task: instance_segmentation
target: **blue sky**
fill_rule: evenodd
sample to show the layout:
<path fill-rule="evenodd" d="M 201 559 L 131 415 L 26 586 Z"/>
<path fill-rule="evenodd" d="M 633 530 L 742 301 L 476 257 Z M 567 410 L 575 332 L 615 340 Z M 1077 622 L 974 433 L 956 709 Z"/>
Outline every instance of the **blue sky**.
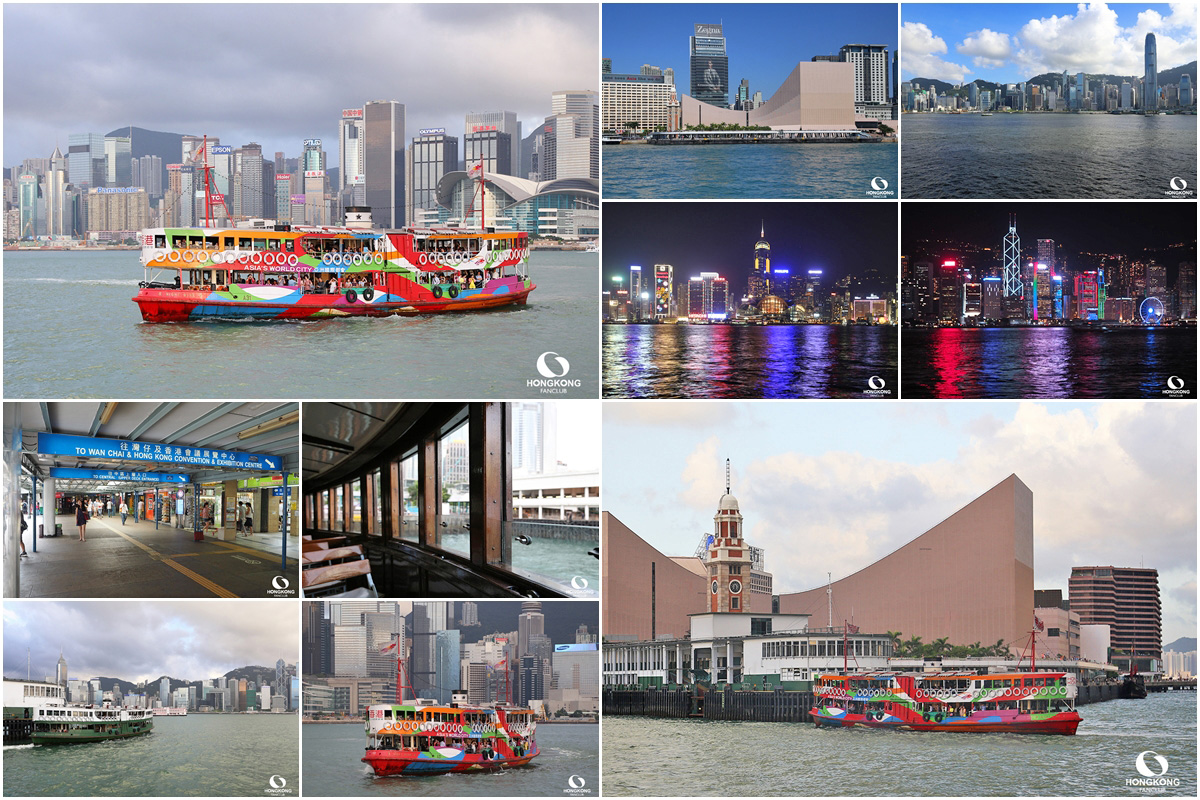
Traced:
<path fill-rule="evenodd" d="M 733 494 L 739 499 L 749 542 L 766 549 L 767 564 L 781 593 L 821 586 L 828 571 L 836 580 L 871 563 L 925 531 L 1015 472 L 1034 494 L 1035 576 L 1037 588 L 1066 590 L 1071 567 L 1087 564 L 1157 567 L 1164 609 L 1164 642 L 1195 633 L 1196 623 L 1196 409 L 1193 404 L 1033 402 L 898 402 L 878 404 L 815 401 L 802 403 L 665 401 L 604 403 L 603 507 L 666 555 L 691 555 L 702 535 L 710 530 L 717 502 L 724 489 L 726 457 L 731 459 Z"/>
<path fill-rule="evenodd" d="M 895 3 L 827 4 L 679 4 L 607 3 L 603 4 L 601 58 L 612 58 L 613 72 L 638 73 L 643 64 L 674 68 L 678 85 L 689 86 L 689 39 L 698 23 L 723 24 L 729 58 L 729 83 L 736 88 L 744 77 L 749 80 L 751 92 L 760 91 L 767 100 L 797 64 L 816 55 L 835 55 L 844 43 L 885 44 L 893 53 L 897 43 L 896 28 L 897 15 Z"/>
<path fill-rule="evenodd" d="M 927 77 L 957 83 L 980 79 L 996 82 L 1018 82 L 1045 72 L 1079 72 L 1142 76 L 1146 32 L 1156 33 L 1159 70 L 1187 64 L 1196 58 L 1196 6 L 1192 4 L 1114 4 L 1098 3 L 1068 4 L 906 4 L 902 5 L 901 78 Z"/>

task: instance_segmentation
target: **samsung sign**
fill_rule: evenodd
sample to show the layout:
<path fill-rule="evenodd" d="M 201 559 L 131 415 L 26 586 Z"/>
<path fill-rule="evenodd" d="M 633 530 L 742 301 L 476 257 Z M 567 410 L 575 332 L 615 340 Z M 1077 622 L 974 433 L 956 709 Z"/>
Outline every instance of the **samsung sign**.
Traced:
<path fill-rule="evenodd" d="M 165 444 L 48 433 L 38 433 L 37 445 L 39 454 L 74 456 L 92 458 L 178 464 L 203 467 L 250 469 L 270 471 L 278 471 L 282 468 L 280 457 L 223 450 L 187 447 Z"/>
<path fill-rule="evenodd" d="M 598 648 L 597 644 L 593 643 L 584 643 L 580 644 L 565 644 L 555 645 L 554 652 L 595 652 Z"/>

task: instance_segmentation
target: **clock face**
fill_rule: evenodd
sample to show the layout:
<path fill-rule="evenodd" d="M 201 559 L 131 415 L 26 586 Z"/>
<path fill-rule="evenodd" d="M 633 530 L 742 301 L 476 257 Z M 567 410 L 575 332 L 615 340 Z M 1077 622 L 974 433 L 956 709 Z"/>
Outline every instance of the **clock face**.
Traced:
<path fill-rule="evenodd" d="M 712 583 L 712 594 L 716 594 L 718 590 L 718 582 L 714 580 Z"/>
<path fill-rule="evenodd" d="M 734 580 L 730 582 L 729 588 L 731 593 L 736 594 L 740 593 L 742 587 L 739 580 Z"/>

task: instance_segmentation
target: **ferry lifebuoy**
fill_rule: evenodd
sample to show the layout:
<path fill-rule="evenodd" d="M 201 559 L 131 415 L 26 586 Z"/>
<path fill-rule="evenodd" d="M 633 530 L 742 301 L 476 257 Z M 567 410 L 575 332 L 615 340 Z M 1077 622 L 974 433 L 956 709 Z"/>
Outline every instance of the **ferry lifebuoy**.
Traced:
<path fill-rule="evenodd" d="M 287 257 L 288 265 L 292 267 L 296 267 L 299 263 L 299 259 L 296 254 L 292 254 Z"/>
<path fill-rule="evenodd" d="M 427 266 L 428 262 L 428 257 L 426 253 L 423 252 L 418 254 L 417 259 L 419 265 L 423 266 Z"/>
<path fill-rule="evenodd" d="M 179 262 L 181 259 L 179 251 L 171 250 L 166 255 L 167 260 L 174 262 Z"/>
<path fill-rule="evenodd" d="M 263 253 L 259 251 L 254 251 L 251 255 L 250 259 L 252 264 L 257 265 L 262 265 L 263 261 Z"/>
<path fill-rule="evenodd" d="M 225 263 L 224 253 L 221 251 L 215 251 L 210 255 L 211 261 L 215 264 L 221 264 Z"/>
<path fill-rule="evenodd" d="M 351 304 L 355 303 L 358 297 L 357 292 L 353 289 L 348 289 L 345 295 L 346 301 Z"/>
<path fill-rule="evenodd" d="M 459 294 L 459 287 L 455 284 L 451 284 L 448 289 L 447 295 L 452 299 L 458 298 Z"/>
<path fill-rule="evenodd" d="M 321 260 L 322 264 L 328 266 L 334 264 L 333 260 L 334 256 L 330 253 L 327 253 L 322 256 Z"/>
<path fill-rule="evenodd" d="M 184 250 L 182 253 L 183 260 L 186 262 L 193 262 L 195 259 L 195 254 L 190 250 Z"/>
<path fill-rule="evenodd" d="M 432 292 L 435 298 L 441 299 L 442 295 L 442 291 L 441 286 L 437 285 L 433 285 Z"/>
<path fill-rule="evenodd" d="M 377 265 L 382 265 L 385 260 L 383 254 L 378 252 L 374 254 L 374 263 Z"/>
<path fill-rule="evenodd" d="M 364 288 L 362 293 L 362 297 L 364 301 L 369 302 L 373 300 L 374 294 L 374 288 L 370 286 Z"/>

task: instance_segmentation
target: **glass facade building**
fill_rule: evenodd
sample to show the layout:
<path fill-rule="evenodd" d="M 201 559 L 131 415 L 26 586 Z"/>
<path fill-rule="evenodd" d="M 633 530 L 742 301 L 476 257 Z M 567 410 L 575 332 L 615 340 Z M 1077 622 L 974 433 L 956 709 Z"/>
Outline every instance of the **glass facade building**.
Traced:
<path fill-rule="evenodd" d="M 723 107 L 729 105 L 728 60 L 722 24 L 695 24 L 694 35 L 689 38 L 690 68 L 690 95 L 700 101 Z"/>
<path fill-rule="evenodd" d="M 399 228 L 405 224 L 404 136 L 405 106 L 395 101 L 373 101 L 363 107 L 363 160 L 366 204 L 371 208 L 374 228 Z"/>
<path fill-rule="evenodd" d="M 427 221 L 431 222 L 438 217 L 437 185 L 445 175 L 456 170 L 458 166 L 458 138 L 438 131 L 423 131 L 412 139 L 407 155 L 406 173 L 408 180 L 406 195 L 407 204 L 406 219 L 409 225 L 420 225 Z"/>

